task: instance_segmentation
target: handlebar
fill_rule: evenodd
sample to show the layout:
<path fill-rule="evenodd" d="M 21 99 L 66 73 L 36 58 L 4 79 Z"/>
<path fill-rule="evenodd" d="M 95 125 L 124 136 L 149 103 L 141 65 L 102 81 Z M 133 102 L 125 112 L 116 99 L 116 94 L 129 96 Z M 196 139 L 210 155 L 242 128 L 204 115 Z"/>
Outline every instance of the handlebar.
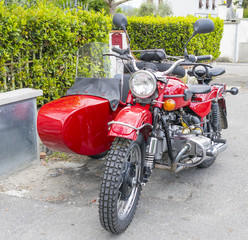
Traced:
<path fill-rule="evenodd" d="M 130 60 L 130 58 L 128 56 L 124 55 L 108 54 L 103 54 L 103 56 L 113 56 L 117 58 L 119 58 L 125 60 Z"/>
<path fill-rule="evenodd" d="M 112 51 L 121 55 L 125 54 L 126 52 L 127 51 L 119 48 L 113 47 L 112 46 Z"/>
<path fill-rule="evenodd" d="M 189 55 L 188 58 L 189 61 L 193 63 L 196 62 L 207 60 L 212 60 L 213 56 L 212 58 L 212 55 L 200 55 L 202 56 Z"/>
<path fill-rule="evenodd" d="M 201 56 L 196 56 L 196 61 L 201 61 L 208 60 L 212 60 L 213 56 L 212 58 L 212 55 L 203 55 Z"/>
<path fill-rule="evenodd" d="M 158 71 L 160 71 L 161 72 L 155 75 L 158 75 L 160 78 L 161 74 L 165 75 L 170 74 L 178 67 L 176 66 L 185 65 L 195 65 L 197 61 L 211 60 L 212 59 L 212 55 L 202 55 L 200 56 L 190 55 L 185 59 L 180 59 L 175 62 L 173 63 L 175 64 L 170 65 L 169 69 L 168 70 L 168 66 L 163 66 L 165 65 L 161 64 L 158 66 L 156 66 Z M 112 51 L 120 55 L 118 55 L 118 56 L 114 54 L 105 54 L 103 55 L 114 56 L 124 60 L 132 60 L 133 66 L 135 71 L 138 71 L 139 69 L 136 64 L 136 60 L 134 59 L 132 55 L 127 53 L 127 50 L 114 47 L 112 47 Z M 186 63 L 185 61 L 186 59 Z M 159 70 L 158 68 L 159 66 Z"/>
<path fill-rule="evenodd" d="M 131 60 L 133 64 L 133 66 L 136 72 L 137 71 L 139 70 L 136 65 L 136 61 L 134 57 L 131 54 L 129 50 L 130 49 L 123 49 L 123 50 L 119 48 L 113 47 L 112 46 L 112 51 L 118 54 L 119 54 L 119 56 L 112 54 L 112 56 L 114 56 L 124 60 Z M 108 54 L 109 56 L 111 55 L 109 54 Z M 107 55 L 106 53 L 105 55 Z"/>
<path fill-rule="evenodd" d="M 180 65 L 183 61 L 185 61 L 184 59 L 180 59 L 178 60 L 173 64 L 172 65 L 169 69 L 163 72 L 156 72 L 155 75 L 158 79 L 160 78 L 164 78 L 164 75 L 171 74 L 176 67 Z"/>

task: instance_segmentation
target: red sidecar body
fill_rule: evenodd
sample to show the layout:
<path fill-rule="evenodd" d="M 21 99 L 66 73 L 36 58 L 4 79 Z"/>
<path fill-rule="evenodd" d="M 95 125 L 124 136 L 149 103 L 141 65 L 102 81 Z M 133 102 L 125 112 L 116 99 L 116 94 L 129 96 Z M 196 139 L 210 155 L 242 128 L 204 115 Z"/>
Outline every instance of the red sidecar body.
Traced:
<path fill-rule="evenodd" d="M 108 100 L 94 96 L 82 95 L 73 95 L 61 98 L 48 103 L 41 108 L 38 114 L 38 119 L 37 123 L 39 136 L 44 144 L 52 150 L 77 153 L 83 155 L 95 155 L 108 150 L 114 138 L 108 136 L 108 122 L 112 121 L 118 113 L 120 108 L 118 107 L 116 111 L 111 110 Z"/>

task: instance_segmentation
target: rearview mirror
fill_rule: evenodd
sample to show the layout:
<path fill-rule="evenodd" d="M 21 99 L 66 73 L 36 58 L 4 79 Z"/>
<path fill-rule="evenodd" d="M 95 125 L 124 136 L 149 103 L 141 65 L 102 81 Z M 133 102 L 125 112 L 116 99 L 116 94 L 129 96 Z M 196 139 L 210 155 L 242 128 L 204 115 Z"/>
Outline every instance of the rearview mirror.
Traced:
<path fill-rule="evenodd" d="M 116 13 L 118 14 L 115 14 L 113 20 L 113 24 L 117 27 L 124 29 L 122 30 L 126 29 L 127 25 L 127 20 L 126 16 L 120 13 Z"/>
<path fill-rule="evenodd" d="M 213 31 L 214 29 L 214 24 L 212 20 L 210 19 L 205 18 L 203 19 L 198 19 L 194 24 L 194 34 L 198 34 L 198 33 L 200 34 L 209 33 Z"/>
<path fill-rule="evenodd" d="M 186 43 L 185 46 L 184 50 L 184 54 L 185 58 L 188 58 L 187 47 L 187 46 L 189 42 L 196 34 L 200 34 L 209 33 L 213 31 L 214 29 L 214 24 L 212 20 L 207 18 L 202 18 L 204 19 L 198 19 L 194 24 L 194 28 L 193 26 L 194 31 L 192 35 Z"/>
<path fill-rule="evenodd" d="M 120 13 L 116 13 L 113 18 L 113 23 L 116 27 L 121 28 L 122 28 L 122 29 L 125 33 L 128 39 L 128 44 L 127 51 L 130 52 L 130 39 L 126 29 L 128 24 L 126 16 Z"/>

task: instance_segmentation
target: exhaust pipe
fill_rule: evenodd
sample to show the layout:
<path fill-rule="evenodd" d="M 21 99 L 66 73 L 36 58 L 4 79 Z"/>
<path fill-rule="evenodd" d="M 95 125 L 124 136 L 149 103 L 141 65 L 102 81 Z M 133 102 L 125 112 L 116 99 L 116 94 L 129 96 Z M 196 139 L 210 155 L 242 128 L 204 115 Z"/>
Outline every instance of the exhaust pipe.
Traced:
<path fill-rule="evenodd" d="M 213 158 L 217 157 L 218 154 L 226 150 L 227 149 L 227 145 L 226 140 L 219 139 L 222 141 L 215 142 L 215 144 L 206 151 L 206 155 L 209 157 L 215 157 Z"/>

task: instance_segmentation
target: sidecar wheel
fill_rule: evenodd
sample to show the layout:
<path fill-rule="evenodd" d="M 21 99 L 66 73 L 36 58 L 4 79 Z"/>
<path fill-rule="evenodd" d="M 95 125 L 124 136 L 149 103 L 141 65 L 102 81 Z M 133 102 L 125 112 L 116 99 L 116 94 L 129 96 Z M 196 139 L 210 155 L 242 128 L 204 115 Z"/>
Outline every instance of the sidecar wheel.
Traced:
<path fill-rule="evenodd" d="M 87 156 L 95 159 L 99 159 L 105 157 L 107 155 L 108 151 L 105 151 L 105 152 L 95 155 L 94 155 Z"/>
<path fill-rule="evenodd" d="M 141 190 L 140 179 L 141 175 L 142 155 L 140 146 L 137 142 L 121 138 L 116 138 L 108 154 L 101 187 L 99 205 L 99 209 L 100 221 L 103 228 L 110 232 L 117 234 L 126 230 L 133 218 L 138 202 Z"/>

